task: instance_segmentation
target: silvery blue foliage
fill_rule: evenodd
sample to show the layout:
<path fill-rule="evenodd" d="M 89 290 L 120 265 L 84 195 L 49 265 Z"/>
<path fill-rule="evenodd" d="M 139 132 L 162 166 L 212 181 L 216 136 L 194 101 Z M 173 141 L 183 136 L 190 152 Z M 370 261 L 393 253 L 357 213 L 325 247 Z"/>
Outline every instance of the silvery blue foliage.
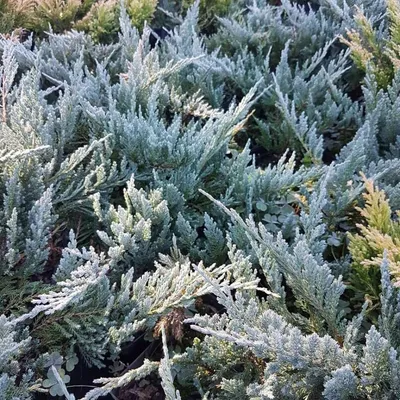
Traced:
<path fill-rule="evenodd" d="M 198 26 L 200 2 L 196 2 L 162 42 L 150 46 L 151 29 L 146 26 L 141 34 L 130 23 L 125 8 L 121 7 L 121 29 L 117 42 L 109 45 L 95 44 L 88 35 L 74 31 L 58 35 L 51 33 L 34 47 L 1 37 L 0 210 L 0 291 L 2 298 L 0 324 L 0 390 L 7 400 L 32 399 L 47 371 L 31 358 L 43 359 L 42 349 L 78 355 L 88 368 L 122 364 L 125 349 L 143 338 L 157 344 L 156 331 L 162 329 L 163 359 L 145 359 L 137 369 L 125 364 L 114 376 L 95 380 L 97 387 L 85 394 L 87 400 L 104 396 L 158 371 L 167 399 L 189 398 L 196 390 L 204 399 L 395 398 L 400 391 L 399 360 L 399 291 L 392 284 L 386 259 L 381 266 L 380 316 L 373 326 L 366 325 L 367 303 L 358 312 L 346 310 L 349 257 L 345 252 L 344 230 L 355 225 L 349 214 L 363 191 L 360 170 L 386 190 L 392 206 L 400 205 L 398 111 L 400 74 L 385 91 L 378 91 L 372 71 L 367 71 L 360 98 L 354 98 L 350 54 L 341 46 L 336 37 L 354 26 L 354 6 L 362 6 L 384 38 L 387 33 L 384 1 L 317 0 L 308 5 L 282 0 L 278 7 L 259 0 L 234 2 L 226 16 L 217 19 L 217 32 L 205 37 Z M 72 398 L 58 370 L 52 375 L 66 396 Z M 170 331 L 188 333 L 185 317 L 193 329 L 178 347 L 179 335 Z M 264 147 L 266 159 L 258 155 L 256 143 Z M 208 336 L 191 340 L 198 332 Z"/>
<path fill-rule="evenodd" d="M 351 365 L 347 365 L 332 372 L 332 378 L 325 383 L 323 395 L 328 400 L 350 399 L 357 395 L 357 378 L 352 370 Z"/>
<path fill-rule="evenodd" d="M 266 382 L 262 385 L 252 384 L 247 389 L 249 395 L 257 395 L 267 399 L 276 397 L 286 399 L 313 394 L 319 398 L 333 399 L 360 398 L 394 398 L 399 390 L 398 362 L 399 358 L 396 350 L 383 335 L 378 332 L 375 326 L 371 327 L 365 337 L 366 341 L 361 353 L 358 338 L 362 315 L 346 325 L 344 335 L 345 341 L 343 346 L 338 343 L 334 336 L 302 333 L 299 329 L 286 321 L 263 302 L 254 298 L 248 298 L 239 293 L 234 297 L 231 292 L 221 288 L 214 282 L 214 291 L 220 304 L 224 305 L 226 311 L 223 315 L 205 316 L 197 315 L 185 321 L 195 330 L 223 341 L 232 342 L 239 346 L 250 350 L 256 357 L 265 360 L 264 378 Z M 382 271 L 387 275 L 387 260 L 382 263 Z M 385 276 L 381 283 L 385 286 Z"/>
<path fill-rule="evenodd" d="M 25 366 L 19 361 L 23 355 L 29 352 L 29 347 L 31 339 L 26 333 L 21 333 L 14 321 L 9 319 L 4 315 L 0 315 L 0 342 L 1 346 L 0 355 L 0 389 L 2 396 L 5 400 L 11 400 L 16 399 L 27 400 L 31 398 L 29 391 L 30 387 L 34 385 L 34 381 L 33 372 L 29 366 Z"/>

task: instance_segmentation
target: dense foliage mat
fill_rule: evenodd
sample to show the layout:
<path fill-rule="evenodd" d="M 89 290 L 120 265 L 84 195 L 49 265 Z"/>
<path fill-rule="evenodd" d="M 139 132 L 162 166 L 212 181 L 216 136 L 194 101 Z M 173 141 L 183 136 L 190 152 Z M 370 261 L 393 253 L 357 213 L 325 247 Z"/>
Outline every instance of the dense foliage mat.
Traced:
<path fill-rule="evenodd" d="M 398 399 L 400 395 L 400 211 L 400 4 L 395 0 L 366 0 L 264 1 L 171 2 L 133 1 L 124 3 L 56 1 L 41 1 L 41 7 L 17 9 L 19 3 L 3 2 L 0 81 L 1 108 L 0 135 L 0 399 L 23 400 L 60 396 L 67 398 L 158 399 Z"/>

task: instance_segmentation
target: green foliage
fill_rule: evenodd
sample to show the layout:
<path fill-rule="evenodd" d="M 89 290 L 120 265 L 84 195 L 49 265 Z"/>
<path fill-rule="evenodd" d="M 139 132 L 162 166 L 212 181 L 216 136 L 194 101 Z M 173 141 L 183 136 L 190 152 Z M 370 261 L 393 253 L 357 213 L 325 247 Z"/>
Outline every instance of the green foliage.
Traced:
<path fill-rule="evenodd" d="M 262 359 L 258 359 L 252 353 L 241 348 L 229 342 L 222 341 L 212 337 L 205 337 L 203 341 L 199 339 L 195 339 L 192 347 L 187 349 L 185 354 L 175 354 L 173 359 L 174 361 L 174 370 L 176 374 L 178 382 L 183 388 L 182 393 L 185 393 L 185 387 L 189 394 L 188 383 L 197 382 L 196 386 L 203 393 L 214 391 L 217 386 L 220 389 L 219 398 L 224 399 L 232 398 L 237 399 L 246 398 L 246 393 L 245 388 L 253 382 L 262 379 L 264 363 Z"/>
<path fill-rule="evenodd" d="M 329 6 L 312 9 L 285 0 L 278 6 L 257 2 L 248 5 L 245 12 L 242 2 L 232 3 L 232 10 L 224 17 L 219 19 L 219 27 L 213 35 L 201 38 L 191 27 L 196 25 L 201 13 L 196 7 L 187 18 L 187 26 L 184 22 L 178 29 L 179 36 L 188 35 L 191 41 L 177 41 L 174 35 L 166 41 L 167 55 L 194 56 L 204 52 L 208 57 L 200 63 L 197 74 L 181 79 L 193 90 L 200 89 L 212 105 L 223 106 L 230 103 L 234 98 L 243 96 L 258 82 L 260 95 L 244 132 L 238 136 L 243 143 L 249 136 L 266 149 L 270 157 L 283 154 L 288 147 L 297 151 L 299 156 L 313 163 L 319 163 L 324 149 L 333 149 L 337 152 L 338 142 L 347 142 L 362 123 L 357 103 L 350 100 L 347 85 L 344 80 L 349 68 L 348 55 L 337 43 L 336 38 L 352 21 L 333 11 Z"/>
<path fill-rule="evenodd" d="M 364 71 L 370 68 L 376 79 L 379 88 L 386 89 L 393 79 L 395 72 L 399 69 L 400 65 L 399 59 L 400 53 L 400 4 L 395 0 L 389 0 L 387 9 L 388 27 L 388 32 L 384 37 L 376 25 L 376 21 L 367 18 L 361 9 L 358 9 L 355 18 L 358 27 L 347 32 L 347 38 L 342 37 L 342 42 L 349 46 L 352 52 L 352 58 L 358 68 Z"/>
<path fill-rule="evenodd" d="M 380 266 L 383 261 L 384 253 L 389 266 L 389 270 L 395 286 L 399 286 L 399 250 L 400 226 L 398 221 L 392 219 L 393 213 L 383 191 L 379 191 L 375 188 L 371 180 L 368 180 L 364 177 L 367 192 L 363 194 L 365 205 L 363 208 L 356 208 L 364 219 L 363 224 L 357 224 L 360 233 L 349 234 L 349 250 L 353 260 L 352 267 L 352 286 L 355 290 L 365 294 L 371 302 L 374 302 L 376 308 L 380 295 Z"/>
<path fill-rule="evenodd" d="M 74 24 L 75 29 L 88 32 L 95 42 L 105 42 L 110 41 L 110 37 L 112 38 L 118 31 L 118 21 L 117 2 L 113 0 L 105 0 L 101 1 L 95 2 L 85 16 Z"/>
<path fill-rule="evenodd" d="M 156 10 L 158 2 L 157 0 L 128 0 L 126 3 L 126 8 L 129 15 L 131 19 L 133 26 L 141 30 L 145 23 L 150 23 L 153 16 Z"/>
<path fill-rule="evenodd" d="M 5 315 L 0 315 L 0 341 L 1 345 L 0 356 L 0 368 L 1 372 L 0 379 L 0 389 L 3 397 L 7 400 L 16 398 L 27 399 L 31 399 L 31 394 L 34 390 L 34 385 L 33 374 L 28 365 L 24 367 L 20 361 L 23 355 L 29 351 L 30 338 L 26 334 L 26 332 L 18 332 L 14 323 L 8 319 Z"/>
<path fill-rule="evenodd" d="M 4 33 L 11 32 L 14 28 L 23 26 L 26 20 L 26 15 L 32 12 L 35 4 L 34 1 L 15 2 L 11 2 L 7 0 L 2 0 L 0 3 L 0 32 Z"/>
<path fill-rule="evenodd" d="M 349 51 L 337 38 L 362 20 L 355 6 L 361 6 L 377 50 L 385 52 L 384 37 L 398 37 L 394 4 L 373 0 L 293 2 L 199 2 L 175 5 L 175 10 L 188 8 L 184 18 L 173 13 L 174 5 L 155 12 L 156 2 L 133 1 L 122 4 L 107 0 L 99 2 L 43 2 L 36 12 L 42 17 L 28 20 L 40 31 L 51 20 L 55 28 L 32 45 L 32 38 L 0 37 L 0 101 L 0 315 L 0 390 L 10 399 L 33 399 L 37 391 L 73 399 L 79 396 L 87 400 L 109 395 L 120 398 L 163 390 L 167 399 L 395 399 L 400 391 L 398 255 L 399 222 L 391 210 L 400 209 L 400 178 L 399 125 L 400 73 L 394 71 L 383 87 L 380 75 L 368 63 L 363 84 L 355 73 Z M 154 32 L 143 23 L 154 17 L 155 27 L 162 12 L 172 30 L 154 46 Z M 78 368 L 97 377 L 83 384 L 71 370 Z"/>
<path fill-rule="evenodd" d="M 200 28 L 210 31 L 215 30 L 216 20 L 218 18 L 226 16 L 233 5 L 231 0 L 219 0 L 215 1 L 207 0 L 200 0 L 199 5 L 199 24 Z M 195 3 L 191 0 L 183 0 L 181 3 L 181 11 L 186 11 Z"/>
<path fill-rule="evenodd" d="M 0 3 L 0 33 L 10 33 L 14 30 L 21 28 L 28 29 L 42 35 L 50 30 L 57 33 L 61 33 L 67 30 L 75 29 L 89 33 L 95 42 L 110 42 L 115 38 L 119 28 L 119 2 L 115 0 L 33 0 L 27 1 L 5 0 Z M 157 0 L 129 0 L 125 4 L 134 26 L 141 30 L 146 22 L 150 24 L 157 6 Z"/>

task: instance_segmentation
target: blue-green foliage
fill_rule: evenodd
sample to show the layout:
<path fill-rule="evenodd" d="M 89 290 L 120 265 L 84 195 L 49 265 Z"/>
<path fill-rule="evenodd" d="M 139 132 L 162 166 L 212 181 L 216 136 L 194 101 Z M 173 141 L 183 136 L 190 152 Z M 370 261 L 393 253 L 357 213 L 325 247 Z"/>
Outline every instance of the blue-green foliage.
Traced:
<path fill-rule="evenodd" d="M 384 36 L 387 29 L 384 1 L 315 1 L 310 5 L 282 0 L 278 6 L 262 1 L 232 3 L 228 16 L 216 20 L 217 31 L 207 37 L 197 28 L 198 1 L 163 41 L 151 47 L 151 28 L 139 35 L 122 7 L 118 42 L 109 45 L 95 44 L 89 36 L 74 31 L 59 35 L 51 34 L 32 49 L 30 43 L 1 38 L 0 209 L 0 393 L 6 400 L 32 399 L 39 390 L 52 390 L 73 400 L 68 373 L 77 355 L 87 369 L 115 366 L 114 374 L 94 381 L 99 386 L 85 394 L 87 400 L 113 393 L 158 371 L 167 398 L 242 399 L 392 399 L 399 394 L 399 291 L 391 282 L 386 259 L 381 266 L 380 322 L 373 326 L 365 316 L 368 304 L 356 298 L 357 309 L 349 309 L 349 259 L 344 231 L 355 228 L 353 208 L 363 189 L 360 171 L 384 188 L 392 205 L 399 208 L 399 74 L 385 92 L 378 90 L 372 73 L 367 72 L 362 89 L 347 52 L 336 37 L 353 27 L 354 6 L 361 6 Z M 157 352 L 138 365 L 126 358 L 126 349 L 137 340 L 158 341 L 162 337 L 163 359 Z M 260 144 L 265 153 L 256 153 Z"/>

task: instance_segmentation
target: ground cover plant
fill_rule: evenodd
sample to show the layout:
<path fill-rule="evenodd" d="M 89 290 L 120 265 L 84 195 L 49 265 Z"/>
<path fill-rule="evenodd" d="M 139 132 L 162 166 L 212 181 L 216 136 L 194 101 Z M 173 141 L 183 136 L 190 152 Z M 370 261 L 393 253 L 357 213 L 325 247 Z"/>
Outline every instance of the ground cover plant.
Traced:
<path fill-rule="evenodd" d="M 399 48 L 400 4 L 397 0 L 231 1 L 201 2 L 146 1 L 105 2 L 40 1 L 42 7 L 29 9 L 27 2 L 1 2 L 0 133 L 0 398 L 7 400 L 45 399 L 58 396 L 68 399 L 329 399 L 396 399 L 400 397 L 400 300 L 399 283 L 400 241 L 399 215 L 400 205 L 400 95 Z"/>

